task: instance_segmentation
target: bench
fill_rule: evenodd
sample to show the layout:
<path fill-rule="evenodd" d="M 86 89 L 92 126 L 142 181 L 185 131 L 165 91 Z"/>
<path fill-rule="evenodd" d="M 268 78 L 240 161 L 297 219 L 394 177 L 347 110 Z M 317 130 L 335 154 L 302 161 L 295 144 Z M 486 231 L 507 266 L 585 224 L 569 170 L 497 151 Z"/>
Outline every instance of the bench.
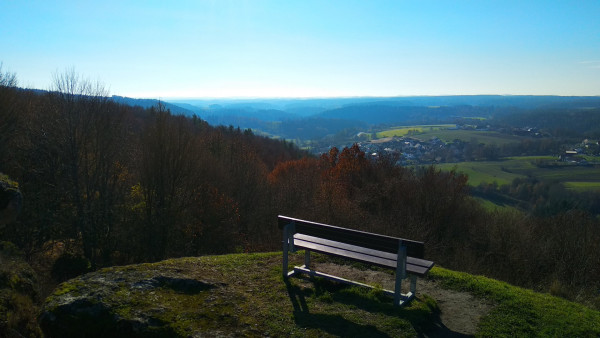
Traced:
<path fill-rule="evenodd" d="M 305 274 L 311 276 L 316 276 L 343 283 L 368 287 L 372 286 L 358 282 L 327 274 L 311 269 L 310 256 L 310 251 L 336 256 L 395 270 L 395 291 L 384 290 L 384 293 L 394 297 L 394 306 L 401 306 L 415 297 L 417 277 L 426 275 L 433 266 L 433 262 L 424 260 L 424 243 L 416 241 L 339 227 L 283 216 L 278 216 L 278 226 L 283 232 L 283 274 L 284 280 L 296 274 Z M 288 271 L 288 252 L 295 252 L 297 248 L 305 250 L 304 265 L 294 267 L 293 271 Z M 410 277 L 410 291 L 406 294 L 401 293 L 402 280 Z"/>

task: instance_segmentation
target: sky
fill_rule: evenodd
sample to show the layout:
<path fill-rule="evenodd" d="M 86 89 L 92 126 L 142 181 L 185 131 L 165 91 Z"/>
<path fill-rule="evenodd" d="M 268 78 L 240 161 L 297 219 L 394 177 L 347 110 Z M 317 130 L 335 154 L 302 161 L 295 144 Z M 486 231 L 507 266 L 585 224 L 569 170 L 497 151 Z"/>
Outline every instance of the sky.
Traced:
<path fill-rule="evenodd" d="M 73 69 L 84 78 L 104 84 L 111 94 L 140 98 L 346 97 L 356 96 L 473 95 L 480 94 L 525 95 L 600 95 L 600 0 L 546 1 L 524 0 L 431 1 L 275 0 L 172 0 L 136 0 L 70 1 L 0 0 L 0 60 L 3 72 L 15 73 L 21 87 L 51 89 L 54 76 Z"/>

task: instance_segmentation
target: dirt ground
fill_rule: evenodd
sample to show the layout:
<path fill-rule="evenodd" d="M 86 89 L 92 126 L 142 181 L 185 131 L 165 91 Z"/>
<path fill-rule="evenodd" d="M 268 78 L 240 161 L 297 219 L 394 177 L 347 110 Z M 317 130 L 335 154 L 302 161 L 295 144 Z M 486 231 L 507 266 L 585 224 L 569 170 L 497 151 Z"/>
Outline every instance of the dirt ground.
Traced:
<path fill-rule="evenodd" d="M 480 318 L 490 311 L 493 305 L 475 297 L 468 293 L 448 290 L 441 288 L 437 283 L 419 278 L 417 284 L 417 295 L 422 294 L 426 294 L 436 300 L 440 310 L 439 321 L 435 324 L 436 329 L 423 335 L 425 337 L 466 337 L 475 335 Z M 393 290 L 394 286 L 394 276 L 385 272 L 369 270 L 360 270 L 347 265 L 339 265 L 331 263 L 317 263 L 312 267 L 322 272 L 369 284 L 373 283 L 381 285 L 384 289 Z M 408 279 L 403 285 L 403 292 L 407 292 L 409 287 Z"/>

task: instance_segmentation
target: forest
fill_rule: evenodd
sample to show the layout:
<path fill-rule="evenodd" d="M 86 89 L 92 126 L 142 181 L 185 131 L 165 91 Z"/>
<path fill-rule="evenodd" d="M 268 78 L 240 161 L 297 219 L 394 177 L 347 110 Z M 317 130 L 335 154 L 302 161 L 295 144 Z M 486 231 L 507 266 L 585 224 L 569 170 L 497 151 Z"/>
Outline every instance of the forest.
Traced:
<path fill-rule="evenodd" d="M 107 266 L 157 261 L 172 257 L 280 250 L 281 235 L 276 224 L 278 214 L 346 227 L 424 241 L 427 258 L 446 268 L 484 275 L 585 303 L 600 309 L 600 220 L 588 211 L 574 206 L 550 212 L 527 213 L 515 210 L 487 210 L 471 196 L 466 176 L 455 171 L 443 171 L 433 166 L 399 167 L 392 155 L 371 159 L 356 145 L 342 149 L 333 148 L 321 156 L 312 155 L 288 142 L 256 135 L 250 130 L 224 126 L 214 127 L 196 116 L 174 115 L 163 105 L 147 108 L 125 105 L 110 99 L 104 86 L 86 79 L 73 71 L 54 75 L 52 91 L 44 92 L 19 88 L 16 75 L 0 72 L 0 172 L 16 182 L 23 195 L 22 210 L 17 220 L 0 229 L 0 240 L 15 243 L 25 254 L 27 259 L 50 287 L 70 277 Z M 515 192 L 545 188 L 532 182 L 516 182 Z"/>

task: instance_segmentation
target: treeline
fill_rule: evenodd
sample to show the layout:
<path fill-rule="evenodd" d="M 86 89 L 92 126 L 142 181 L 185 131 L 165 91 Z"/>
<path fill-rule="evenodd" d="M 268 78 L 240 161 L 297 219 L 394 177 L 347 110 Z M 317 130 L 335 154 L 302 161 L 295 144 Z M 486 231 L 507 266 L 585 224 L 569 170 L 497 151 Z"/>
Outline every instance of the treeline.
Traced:
<path fill-rule="evenodd" d="M 567 189 L 562 183 L 546 180 L 542 180 L 532 177 L 525 178 L 515 178 L 510 184 L 500 185 L 496 183 L 483 183 L 472 189 L 472 194 L 498 203 L 516 207 L 531 215 L 540 217 L 553 216 L 575 210 L 580 210 L 594 216 L 600 216 L 600 191 L 593 190 L 580 192 Z"/>
<path fill-rule="evenodd" d="M 580 140 L 585 138 L 600 139 L 600 109 L 596 98 L 596 102 L 592 102 L 587 106 L 582 102 L 581 107 L 590 107 L 588 108 L 576 108 L 568 107 L 561 109 L 550 107 L 531 110 L 499 117 L 491 123 L 499 127 L 509 128 L 513 126 L 530 127 L 536 127 L 554 137 L 573 138 Z"/>
<path fill-rule="evenodd" d="M 13 76 L 0 87 L 0 122 L 2 139 L 0 143 L 0 171 L 17 181 L 24 196 L 23 208 L 18 221 L 1 230 L 1 238 L 18 244 L 30 257 L 59 245 L 68 253 L 83 256 L 93 268 L 107 265 L 159 260 L 169 257 L 263 249 L 274 235 L 265 220 L 274 219 L 277 213 L 268 193 L 267 175 L 279 162 L 299 158 L 306 155 L 290 143 L 256 136 L 250 132 L 228 127 L 213 128 L 200 119 L 172 115 L 161 106 L 149 109 L 121 105 L 108 98 L 102 86 L 89 82 L 72 72 L 55 76 L 53 91 L 42 93 L 17 88 Z"/>
<path fill-rule="evenodd" d="M 593 300 L 600 285 L 600 228 L 598 220 L 588 213 L 571 209 L 550 215 L 489 212 L 470 196 L 466 176 L 453 172 L 443 172 L 434 167 L 408 168 L 395 165 L 397 158 L 368 159 L 357 145 L 341 150 L 334 148 L 319 158 L 311 157 L 291 144 L 262 137 L 231 127 L 212 127 L 200 119 L 172 115 L 161 106 L 149 109 L 120 105 L 108 99 L 102 87 L 84 80 L 71 71 L 55 77 L 55 90 L 43 94 L 16 88 L 14 80 L 0 86 L 0 121 L 2 141 L 0 145 L 0 170 L 19 183 L 24 196 L 22 211 L 18 221 L 1 230 L 0 239 L 15 242 L 33 259 L 53 248 L 60 248 L 65 254 L 54 263 L 57 278 L 107 265 L 152 261 L 171 257 L 280 249 L 281 235 L 275 222 L 278 214 L 424 241 L 428 258 L 445 267 L 486 275 L 540 290 L 553 290 L 571 298 L 588 296 Z M 79 271 L 64 271 L 77 266 L 74 262 L 82 262 Z"/>
<path fill-rule="evenodd" d="M 494 143 L 483 143 L 478 141 L 476 137 L 467 142 L 457 139 L 442 148 L 433 150 L 429 155 L 421 158 L 426 161 L 434 161 L 437 157 L 442 162 L 485 161 L 496 161 L 505 157 L 518 156 L 554 155 L 558 158 L 569 141 L 561 138 L 525 138 L 518 142 L 514 142 L 498 145 Z"/>

